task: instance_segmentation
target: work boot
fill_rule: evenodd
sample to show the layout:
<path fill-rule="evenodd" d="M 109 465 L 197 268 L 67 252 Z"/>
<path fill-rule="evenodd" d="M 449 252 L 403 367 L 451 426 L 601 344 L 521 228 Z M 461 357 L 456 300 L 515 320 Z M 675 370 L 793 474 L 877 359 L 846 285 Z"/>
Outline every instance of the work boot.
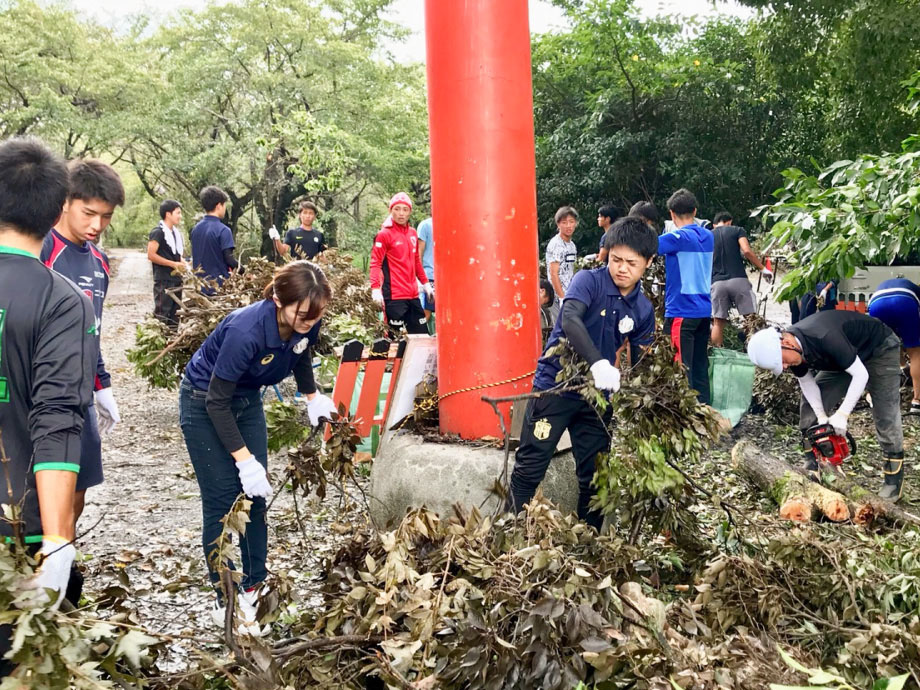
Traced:
<path fill-rule="evenodd" d="M 887 458 L 884 469 L 884 479 L 882 487 L 878 494 L 881 498 L 896 502 L 901 498 L 903 486 L 903 476 L 904 472 L 903 463 L 903 458 Z"/>

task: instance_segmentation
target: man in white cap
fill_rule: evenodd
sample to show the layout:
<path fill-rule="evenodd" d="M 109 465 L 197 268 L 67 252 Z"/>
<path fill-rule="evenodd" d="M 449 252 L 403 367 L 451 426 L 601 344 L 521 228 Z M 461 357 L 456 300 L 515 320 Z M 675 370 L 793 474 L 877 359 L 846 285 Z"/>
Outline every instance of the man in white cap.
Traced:
<path fill-rule="evenodd" d="M 384 312 L 392 335 L 404 329 L 411 334 L 428 334 L 427 322 L 419 297 L 419 282 L 429 301 L 434 294 L 422 264 L 416 231 L 409 224 L 412 207 L 411 199 L 406 193 L 400 192 L 393 196 L 389 204 L 390 214 L 384 222 L 374 241 L 370 259 L 370 281 L 373 299 Z"/>
<path fill-rule="evenodd" d="M 874 421 L 880 446 L 886 459 L 881 497 L 896 501 L 901 497 L 903 478 L 903 433 L 900 409 L 900 341 L 890 328 L 877 319 L 856 312 L 835 310 L 818 313 L 800 321 L 783 332 L 770 328 L 757 332 L 748 343 L 748 354 L 753 363 L 778 375 L 787 369 L 797 376 L 802 392 L 800 411 L 800 428 L 803 432 L 816 423 L 830 423 L 839 435 L 846 434 L 848 417 L 867 388 L 872 397 Z M 815 471 L 818 467 L 810 450 L 806 449 L 806 470 Z M 836 406 L 836 411 L 829 416 L 826 411 Z"/>

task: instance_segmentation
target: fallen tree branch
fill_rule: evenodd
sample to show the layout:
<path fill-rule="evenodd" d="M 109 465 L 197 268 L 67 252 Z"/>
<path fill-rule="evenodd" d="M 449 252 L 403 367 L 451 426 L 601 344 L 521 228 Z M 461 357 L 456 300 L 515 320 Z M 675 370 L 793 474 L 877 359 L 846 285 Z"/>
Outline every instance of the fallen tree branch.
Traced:
<path fill-rule="evenodd" d="M 835 522 L 850 520 L 851 513 L 845 497 L 810 480 L 782 460 L 746 441 L 740 441 L 732 450 L 733 467 L 774 500 L 780 507 L 779 516 L 795 521 L 806 522 L 814 520 L 823 515 Z"/>
<path fill-rule="evenodd" d="M 272 653 L 281 660 L 302 652 L 318 650 L 339 646 L 370 646 L 377 645 L 386 638 L 382 635 L 340 635 L 340 636 L 316 638 L 301 641 L 281 647 L 276 647 Z"/>

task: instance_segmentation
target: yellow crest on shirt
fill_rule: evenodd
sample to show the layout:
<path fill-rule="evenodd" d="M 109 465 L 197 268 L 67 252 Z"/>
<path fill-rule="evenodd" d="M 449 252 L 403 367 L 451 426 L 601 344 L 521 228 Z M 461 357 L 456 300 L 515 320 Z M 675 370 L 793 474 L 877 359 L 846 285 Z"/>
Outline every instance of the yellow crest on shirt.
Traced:
<path fill-rule="evenodd" d="M 600 313 L 600 314 L 602 317 L 606 316 L 606 309 L 603 309 Z"/>
<path fill-rule="evenodd" d="M 539 440 L 546 440 L 549 436 L 552 429 L 551 425 L 546 418 L 544 418 L 537 421 L 534 426 L 534 436 Z"/>
<path fill-rule="evenodd" d="M 263 365 L 267 365 L 271 362 L 273 361 L 275 354 L 271 353 L 262 358 L 261 363 Z"/>

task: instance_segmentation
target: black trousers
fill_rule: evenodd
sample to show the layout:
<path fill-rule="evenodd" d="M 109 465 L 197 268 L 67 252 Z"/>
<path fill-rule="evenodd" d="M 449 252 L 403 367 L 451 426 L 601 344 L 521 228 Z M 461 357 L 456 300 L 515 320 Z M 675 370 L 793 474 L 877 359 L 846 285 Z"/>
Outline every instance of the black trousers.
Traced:
<path fill-rule="evenodd" d="M 589 503 L 594 493 L 591 483 L 594 477 L 597 454 L 610 450 L 610 438 L 606 426 L 610 418 L 609 410 L 602 421 L 593 407 L 583 400 L 554 395 L 548 395 L 530 400 L 526 408 L 524 423 L 510 483 L 511 491 L 508 500 L 508 509 L 518 512 L 532 499 L 545 474 L 563 432 L 568 428 L 571 440 L 579 489 L 577 514 L 579 518 L 599 530 L 604 516 L 598 511 L 589 509 Z"/>
<path fill-rule="evenodd" d="M 427 321 L 420 300 L 416 299 L 388 300 L 385 304 L 385 311 L 387 323 L 392 334 L 396 334 L 402 329 L 411 334 L 428 334 Z"/>
<path fill-rule="evenodd" d="M 166 325 L 174 327 L 178 325 L 177 313 L 179 306 L 177 302 L 165 291 L 175 287 L 180 287 L 182 283 L 171 280 L 155 280 L 153 284 L 154 302 L 154 316 Z M 181 289 L 176 295 L 181 299 Z"/>
<path fill-rule="evenodd" d="M 709 381 L 708 343 L 710 335 L 711 318 L 691 318 L 676 317 L 665 319 L 664 327 L 677 351 L 676 357 L 686 366 L 690 386 L 697 391 L 699 403 L 709 404 L 711 399 Z"/>

